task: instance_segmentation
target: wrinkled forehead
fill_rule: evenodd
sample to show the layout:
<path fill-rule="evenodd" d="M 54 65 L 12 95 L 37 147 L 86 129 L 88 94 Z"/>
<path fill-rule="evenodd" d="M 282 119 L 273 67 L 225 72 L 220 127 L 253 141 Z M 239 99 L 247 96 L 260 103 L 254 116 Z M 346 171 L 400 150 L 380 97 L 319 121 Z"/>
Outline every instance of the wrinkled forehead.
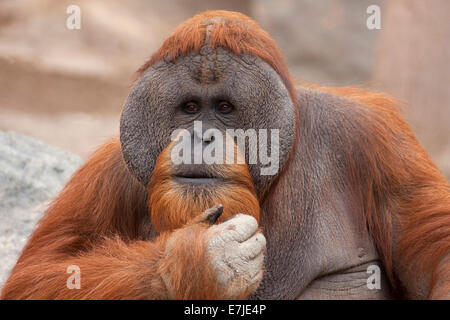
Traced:
<path fill-rule="evenodd" d="M 170 142 L 173 131 L 194 122 L 194 119 L 177 117 L 178 107 L 191 100 L 197 101 L 205 106 L 211 106 L 213 101 L 226 100 L 235 107 L 232 118 L 234 122 L 227 122 L 227 127 L 246 130 L 275 129 L 279 134 L 279 142 L 274 142 L 280 157 L 280 166 L 284 162 L 293 143 L 295 122 L 295 109 L 289 93 L 277 72 L 261 58 L 247 54 L 237 55 L 225 49 L 204 47 L 199 52 L 191 53 L 174 61 L 161 60 L 146 70 L 133 87 L 124 106 L 121 118 L 120 137 L 124 158 L 130 171 L 146 186 L 155 165 L 156 157 L 165 149 Z M 263 190 L 273 176 L 260 176 L 258 165 L 249 164 L 250 171 L 255 183 L 257 190 Z"/>
<path fill-rule="evenodd" d="M 174 62 L 163 60 L 156 63 L 144 73 L 143 77 L 168 79 L 180 83 L 194 84 L 203 86 L 224 84 L 228 87 L 232 84 L 239 82 L 247 82 L 248 86 L 271 84 L 277 86 L 284 87 L 280 77 L 268 64 L 258 57 L 250 54 L 245 54 L 237 55 L 224 48 L 212 48 L 207 45 L 202 47 L 199 52 L 191 52 L 186 56 L 178 58 Z"/>

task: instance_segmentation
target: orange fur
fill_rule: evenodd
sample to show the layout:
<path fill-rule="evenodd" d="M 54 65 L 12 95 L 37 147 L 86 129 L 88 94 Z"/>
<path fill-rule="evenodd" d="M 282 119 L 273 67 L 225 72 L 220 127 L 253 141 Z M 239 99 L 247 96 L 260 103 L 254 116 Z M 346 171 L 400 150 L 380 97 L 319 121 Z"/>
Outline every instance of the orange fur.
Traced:
<path fill-rule="evenodd" d="M 211 165 L 215 176 L 223 180 L 216 185 L 206 188 L 200 193 L 196 193 L 188 187 L 179 184 L 173 179 L 171 170 L 172 166 L 172 162 L 170 156 L 171 145 L 169 145 L 161 154 L 158 158 L 148 188 L 150 197 L 149 202 L 152 223 L 158 231 L 167 231 L 175 229 L 185 224 L 199 214 L 207 209 L 212 207 L 217 204 L 222 204 L 224 207 L 223 212 L 218 221 L 220 222 L 228 218 L 237 213 L 243 213 L 248 214 L 254 217 L 259 221 L 259 201 L 256 195 L 252 179 L 246 164 L 233 164 Z"/>
<path fill-rule="evenodd" d="M 356 174 L 358 163 L 353 164 L 355 174 L 353 183 L 358 187 L 365 204 L 365 220 L 384 263 L 385 269 L 391 281 L 391 285 L 404 297 L 417 298 L 412 292 L 424 291 L 429 298 L 450 298 L 450 264 L 448 260 L 450 253 L 450 185 L 418 142 L 414 134 L 399 112 L 399 101 L 384 94 L 353 87 L 323 87 L 312 85 L 314 89 L 346 97 L 368 106 L 372 111 L 371 123 L 374 131 L 370 133 L 370 141 L 366 141 L 368 169 L 361 175 Z M 365 181 L 366 185 L 361 186 L 361 181 Z"/>
<path fill-rule="evenodd" d="M 228 298 L 216 286 L 205 249 L 204 231 L 208 225 L 201 223 L 190 224 L 173 232 L 164 232 L 153 241 L 149 241 L 150 232 L 143 222 L 148 213 L 145 189 L 129 173 L 122 158 L 119 139 L 115 139 L 101 147 L 74 175 L 61 193 L 52 204 L 30 239 L 2 291 L 1 299 L 218 299 Z M 81 290 L 69 290 L 66 286 L 66 281 L 69 276 L 65 271 L 69 265 L 78 265 L 81 271 Z M 171 235 L 172 249 L 168 251 L 167 242 Z M 173 285 L 174 290 L 167 289 L 167 282 Z"/>
<path fill-rule="evenodd" d="M 137 72 L 137 78 L 156 62 L 164 59 L 167 61 L 173 61 L 180 57 L 186 56 L 190 52 L 199 52 L 204 45 L 208 45 L 213 48 L 221 47 L 226 48 L 237 55 L 246 54 L 251 54 L 256 56 L 267 62 L 280 76 L 291 95 L 293 101 L 295 101 L 295 95 L 291 77 L 287 68 L 280 50 L 274 41 L 267 32 L 261 29 L 257 23 L 241 13 L 226 11 L 206 11 L 187 20 L 183 23 L 167 38 L 159 49 Z M 212 24 L 215 26 L 210 30 L 209 41 L 210 42 L 206 43 L 206 37 L 208 26 Z"/>
<path fill-rule="evenodd" d="M 235 184 L 228 185 L 210 199 L 184 199 L 168 177 L 171 169 L 163 153 L 158 161 L 150 186 L 149 203 L 147 190 L 132 177 L 123 161 L 118 140 L 114 140 L 103 147 L 75 174 L 51 206 L 30 239 L 2 292 L 2 299 L 46 298 L 220 298 L 205 257 L 201 236 L 202 224 L 196 224 L 184 233 L 185 228 L 177 229 L 208 206 L 221 202 L 225 205 L 224 217 L 240 211 L 258 216 L 259 208 L 246 166 L 219 167 L 217 171 L 225 177 L 231 177 Z M 356 88 L 325 88 L 311 84 L 301 85 L 348 98 L 358 102 L 369 109 L 371 118 L 357 119 L 369 125 L 360 137 L 351 137 L 362 151 L 364 158 L 360 163 L 348 149 L 349 182 L 361 199 L 365 221 L 381 255 L 392 285 L 403 285 L 407 297 L 415 297 L 414 293 L 422 290 L 431 298 L 449 297 L 450 285 L 450 186 L 432 162 L 398 112 L 396 101 L 385 95 Z M 248 53 L 260 57 L 274 68 L 280 75 L 295 102 L 293 84 L 280 52 L 270 36 L 253 21 L 241 14 L 220 11 L 203 13 L 194 17 L 178 27 L 157 52 L 138 70 L 138 76 L 160 59 L 171 61 L 192 51 L 198 52 L 205 43 L 209 23 L 216 25 L 210 32 L 208 45 L 214 48 L 224 47 L 237 54 Z M 87 271 L 82 274 L 83 291 L 67 290 L 65 268 L 72 263 Z M 149 206 L 153 224 L 160 230 L 168 230 L 151 243 L 152 231 L 147 220 Z M 177 235 L 173 251 L 165 252 L 168 235 Z M 193 250 L 188 250 L 187 243 L 196 243 Z M 271 218 L 276 219 L 279 212 L 271 212 Z M 170 277 L 166 282 L 162 281 L 162 274 Z M 284 170 L 276 179 L 283 179 Z M 228 193 L 226 199 L 222 195 L 222 191 Z"/>

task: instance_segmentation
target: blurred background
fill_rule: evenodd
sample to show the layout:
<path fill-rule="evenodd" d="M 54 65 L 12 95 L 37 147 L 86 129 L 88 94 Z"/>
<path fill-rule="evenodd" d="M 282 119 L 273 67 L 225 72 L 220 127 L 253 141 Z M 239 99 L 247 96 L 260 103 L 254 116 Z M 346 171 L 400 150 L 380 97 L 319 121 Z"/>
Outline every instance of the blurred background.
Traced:
<path fill-rule="evenodd" d="M 169 1 L 143 0 L 0 0 L 0 130 L 12 130 L 29 135 L 86 158 L 99 144 L 118 133 L 120 111 L 136 71 L 177 25 L 196 13 L 209 9 L 223 9 L 239 11 L 257 20 L 261 26 L 269 32 L 281 48 L 293 75 L 300 80 L 336 86 L 353 85 L 386 92 L 405 101 L 404 113 L 419 139 L 443 172 L 450 178 L 450 18 L 450 0 L 278 0 L 208 0 L 173 0 Z M 66 10 L 69 5 L 78 5 L 81 10 L 81 30 L 71 30 L 66 27 L 67 14 Z M 368 6 L 374 4 L 381 7 L 381 30 L 369 30 L 366 25 Z"/>

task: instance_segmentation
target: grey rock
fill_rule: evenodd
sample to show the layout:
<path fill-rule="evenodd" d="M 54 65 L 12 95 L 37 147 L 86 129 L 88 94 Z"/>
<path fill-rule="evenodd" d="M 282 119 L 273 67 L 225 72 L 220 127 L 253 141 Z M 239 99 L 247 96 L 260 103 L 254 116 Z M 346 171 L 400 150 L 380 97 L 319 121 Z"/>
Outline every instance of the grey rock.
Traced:
<path fill-rule="evenodd" d="M 74 172 L 83 162 L 81 158 L 68 152 L 57 149 L 35 139 L 13 132 L 0 132 L 0 289 L 7 278 L 29 236 L 48 205 L 49 201 L 62 189 L 67 181 Z"/>

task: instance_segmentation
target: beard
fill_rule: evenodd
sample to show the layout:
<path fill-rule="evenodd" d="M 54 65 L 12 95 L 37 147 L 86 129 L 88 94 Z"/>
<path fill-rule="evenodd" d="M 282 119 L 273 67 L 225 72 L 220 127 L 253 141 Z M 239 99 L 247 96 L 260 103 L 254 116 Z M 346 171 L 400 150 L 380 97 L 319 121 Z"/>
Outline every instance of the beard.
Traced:
<path fill-rule="evenodd" d="M 149 196 L 149 205 L 151 221 L 158 232 L 171 231 L 184 225 L 204 211 L 218 204 L 223 204 L 223 212 L 217 222 L 221 222 L 236 214 L 242 213 L 254 216 L 259 223 L 260 209 L 259 201 L 247 164 L 173 165 L 170 156 L 170 144 L 158 158 L 148 186 Z"/>

